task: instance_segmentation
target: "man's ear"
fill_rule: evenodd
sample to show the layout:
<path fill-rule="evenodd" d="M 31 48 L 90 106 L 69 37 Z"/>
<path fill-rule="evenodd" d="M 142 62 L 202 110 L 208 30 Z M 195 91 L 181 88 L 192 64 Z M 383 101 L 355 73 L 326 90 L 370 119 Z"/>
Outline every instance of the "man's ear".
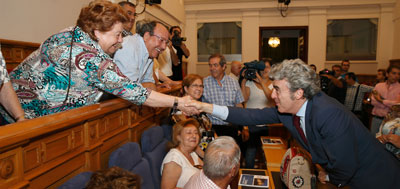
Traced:
<path fill-rule="evenodd" d="M 295 91 L 295 99 L 298 99 L 296 100 L 304 98 L 304 90 L 303 89 L 299 89 Z"/>
<path fill-rule="evenodd" d="M 231 178 L 234 178 L 238 173 L 240 166 L 239 164 L 235 166 L 230 170 L 229 174 Z"/>
<path fill-rule="evenodd" d="M 150 32 L 145 32 L 144 36 L 143 37 L 143 38 L 145 42 L 150 39 L 151 35 L 150 36 Z"/>

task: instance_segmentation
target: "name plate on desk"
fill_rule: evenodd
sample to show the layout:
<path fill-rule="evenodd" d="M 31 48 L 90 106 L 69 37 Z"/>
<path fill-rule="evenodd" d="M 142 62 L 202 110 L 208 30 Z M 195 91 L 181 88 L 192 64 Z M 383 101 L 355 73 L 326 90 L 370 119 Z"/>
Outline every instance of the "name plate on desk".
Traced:
<path fill-rule="evenodd" d="M 240 177 L 238 185 L 239 185 L 239 189 L 244 189 L 263 188 L 274 188 L 272 183 L 271 183 L 269 175 L 267 171 L 268 170 L 260 169 L 240 169 L 239 173 Z"/>
<path fill-rule="evenodd" d="M 279 137 L 273 137 L 265 136 L 261 136 L 260 139 L 262 143 L 262 147 L 265 149 L 266 148 L 283 149 L 287 149 L 287 142 L 281 138 Z"/>

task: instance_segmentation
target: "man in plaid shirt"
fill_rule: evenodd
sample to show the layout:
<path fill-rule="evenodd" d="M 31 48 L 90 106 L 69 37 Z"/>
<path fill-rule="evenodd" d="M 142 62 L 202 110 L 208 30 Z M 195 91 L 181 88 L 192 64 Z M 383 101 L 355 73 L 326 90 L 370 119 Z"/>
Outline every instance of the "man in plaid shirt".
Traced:
<path fill-rule="evenodd" d="M 364 120 L 362 109 L 362 105 L 363 99 L 366 93 L 368 93 L 372 92 L 373 88 L 374 87 L 366 85 L 362 84 L 359 84 L 357 81 L 356 76 L 353 72 L 349 72 L 345 74 L 345 80 L 347 84 L 347 87 L 345 101 L 344 105 L 358 117 L 364 124 L 364 125 L 368 124 L 368 120 Z"/>
<path fill-rule="evenodd" d="M 224 56 L 220 54 L 214 54 L 209 57 L 209 62 L 210 76 L 204 78 L 204 90 L 202 100 L 204 102 L 226 106 L 233 106 L 242 107 L 242 103 L 244 100 L 240 87 L 237 81 L 231 77 L 225 74 L 226 65 L 226 61 Z M 230 124 L 218 118 L 208 115 L 212 123 L 214 129 L 219 136 L 230 136 L 239 141 L 238 134 L 238 126 Z"/>

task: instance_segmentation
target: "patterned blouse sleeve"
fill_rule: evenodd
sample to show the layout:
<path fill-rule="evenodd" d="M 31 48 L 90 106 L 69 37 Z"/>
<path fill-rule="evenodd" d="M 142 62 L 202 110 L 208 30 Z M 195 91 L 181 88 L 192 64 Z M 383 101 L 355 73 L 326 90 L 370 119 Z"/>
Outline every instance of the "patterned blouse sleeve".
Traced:
<path fill-rule="evenodd" d="M 151 90 L 143 87 L 140 83 L 135 82 L 124 76 L 120 71 L 116 65 L 112 60 L 106 60 L 99 65 L 97 76 L 100 83 L 98 83 L 98 87 L 109 93 L 113 94 L 129 101 L 135 104 L 140 105 L 144 103 L 147 99 L 151 92 Z"/>
<path fill-rule="evenodd" d="M 4 82 L 5 83 L 9 82 L 9 76 L 6 68 L 6 64 L 1 52 L 0 50 L 0 84 L 1 86 Z"/>

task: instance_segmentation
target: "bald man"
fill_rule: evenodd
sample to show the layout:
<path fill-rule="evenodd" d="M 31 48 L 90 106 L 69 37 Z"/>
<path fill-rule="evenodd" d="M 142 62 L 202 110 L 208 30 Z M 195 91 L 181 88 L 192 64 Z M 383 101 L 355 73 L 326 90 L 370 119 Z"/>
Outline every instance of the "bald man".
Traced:
<path fill-rule="evenodd" d="M 233 78 L 237 80 L 239 79 L 239 75 L 242 68 L 242 63 L 238 61 L 232 61 L 231 64 L 231 73 L 228 75 L 231 76 Z"/>

